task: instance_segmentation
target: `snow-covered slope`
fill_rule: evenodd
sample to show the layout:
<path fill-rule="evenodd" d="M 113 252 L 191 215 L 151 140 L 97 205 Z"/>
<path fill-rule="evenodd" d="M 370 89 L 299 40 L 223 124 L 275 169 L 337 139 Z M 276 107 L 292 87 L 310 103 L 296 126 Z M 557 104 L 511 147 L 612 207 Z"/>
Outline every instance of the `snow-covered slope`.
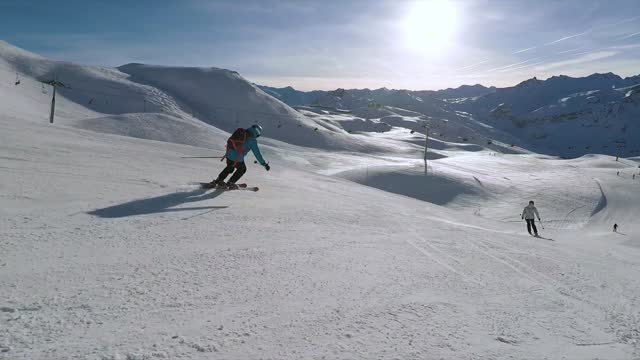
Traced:
<path fill-rule="evenodd" d="M 623 156 L 630 156 L 640 154 L 640 125 L 636 120 L 640 114 L 640 105 L 637 87 L 640 83 L 638 77 L 623 79 L 616 75 L 610 74 L 596 74 L 583 78 L 572 78 L 565 76 L 557 76 L 544 81 L 531 79 L 511 88 L 497 89 L 494 93 L 460 102 L 452 103 L 453 108 L 469 112 L 479 119 L 513 135 L 520 139 L 521 145 L 538 152 L 561 156 L 574 157 L 590 153 L 600 153 Z"/>
<path fill-rule="evenodd" d="M 47 123 L 50 94 L 42 94 L 40 83 L 22 71 L 20 84 L 14 85 L 16 63 L 0 56 L 0 241 L 0 359 L 296 359 L 300 358 L 367 359 L 477 358 L 482 359 L 634 359 L 640 354 L 640 223 L 635 220 L 640 200 L 640 161 L 593 154 L 569 161 L 535 154 L 503 155 L 476 144 L 431 138 L 427 173 L 420 153 L 424 137 L 408 128 L 437 121 L 488 134 L 494 129 L 459 111 L 455 120 L 430 117 L 388 106 L 398 124 L 392 127 L 376 118 L 361 120 L 351 114 L 302 110 L 300 114 L 329 134 L 340 134 L 356 152 L 335 151 L 347 142 L 319 149 L 260 139 L 272 167 L 269 173 L 250 161 L 243 181 L 260 187 L 260 191 L 204 191 L 192 182 L 212 180 L 223 167 L 216 159 L 185 159 L 222 146 L 227 133 L 191 116 L 186 106 L 204 101 L 202 93 L 191 99 L 181 79 L 172 78 L 182 69 L 137 67 L 129 75 L 121 71 L 54 63 L 22 54 L 20 60 L 75 73 L 78 80 L 106 82 L 133 98 L 106 104 L 101 112 L 65 91 L 58 99 L 55 124 Z M 529 200 L 535 200 L 542 218 L 540 239 L 528 236 L 518 215 Z M 134 91 L 146 92 L 167 111 L 157 113 L 132 112 Z M 223 71 L 194 70 L 198 76 L 235 76 Z M 237 106 L 259 106 L 261 94 L 246 103 Z M 361 126 L 358 134 L 348 134 L 347 127 Z M 620 224 L 619 233 L 611 233 L 613 222 Z"/>
<path fill-rule="evenodd" d="M 75 126 L 82 129 L 143 139 L 196 146 L 204 148 L 217 148 L 222 149 L 221 145 L 227 140 L 228 134 L 220 130 L 204 124 L 162 114 L 142 113 L 132 113 L 121 115 L 113 115 L 88 119 L 79 121 Z"/>
<path fill-rule="evenodd" d="M 421 184 L 426 192 L 439 190 L 435 197 L 424 198 L 449 208 L 288 167 L 286 159 L 275 162 L 269 174 L 251 166 L 245 181 L 262 187 L 259 192 L 205 192 L 187 184 L 212 178 L 219 169 L 212 161 L 179 159 L 197 150 L 192 147 L 66 128 L 4 116 L 0 116 L 0 250 L 0 356 L 7 359 L 90 358 L 109 359 L 343 358 L 459 358 L 471 355 L 480 358 L 633 358 L 638 350 L 639 226 L 629 215 L 637 211 L 639 181 L 629 178 L 635 167 L 601 157 L 574 162 L 524 157 L 461 156 L 433 162 L 428 182 Z M 517 215 L 528 199 L 536 199 L 544 221 L 543 235 L 553 241 L 525 236 Z M 378 177 L 374 167 L 369 179 L 400 187 L 415 186 L 424 175 Z M 601 185 L 607 201 L 590 217 L 601 193 L 594 179 Z M 620 222 L 622 235 L 609 232 L 612 220 Z M 551 170 L 529 175 L 532 168 Z M 495 189 L 509 190 L 499 198 Z"/>
<path fill-rule="evenodd" d="M 213 68 L 185 68 L 128 64 L 117 69 L 129 75 L 128 80 L 162 89 L 173 97 L 178 103 L 183 104 L 195 115 L 203 121 L 231 133 L 235 128 L 260 123 L 270 137 L 297 145 L 316 146 L 326 145 L 328 133 L 315 131 L 316 124 L 285 104 L 268 95 L 258 88 L 245 80 L 237 72 Z"/>

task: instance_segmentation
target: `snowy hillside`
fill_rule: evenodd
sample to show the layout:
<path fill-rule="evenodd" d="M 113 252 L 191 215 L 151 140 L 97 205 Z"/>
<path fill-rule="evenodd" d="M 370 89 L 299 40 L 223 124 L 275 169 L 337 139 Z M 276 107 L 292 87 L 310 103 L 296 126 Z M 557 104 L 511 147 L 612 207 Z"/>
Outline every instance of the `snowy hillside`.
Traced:
<path fill-rule="evenodd" d="M 2 43 L 0 51 L 0 359 L 409 359 L 636 359 L 640 354 L 640 223 L 636 220 L 640 201 L 640 159 L 593 155 L 567 160 L 531 153 L 494 139 L 512 136 L 436 98 L 427 101 L 449 115 L 440 117 L 377 102 L 384 90 L 361 97 L 374 99 L 377 104 L 344 112 L 315 107 L 294 110 L 227 70 L 126 65 L 119 69 L 98 68 L 50 61 Z M 259 141 L 272 171 L 247 161 L 248 171 L 243 180 L 260 191 L 201 190 L 194 182 L 212 180 L 223 167 L 218 160 L 187 157 L 217 154 L 235 123 L 230 116 L 204 116 L 224 102 L 238 114 L 247 111 L 287 114 L 288 123 L 267 130 L 290 129 Z M 528 235 L 520 215 L 528 200 L 535 200 L 541 217 L 539 239 Z M 55 123 L 48 124 L 51 88 L 37 81 L 53 76 L 72 87 L 58 92 Z M 568 108 L 598 94 L 581 92 L 563 101 Z M 635 106 L 635 88 L 621 90 L 625 108 Z M 423 161 L 424 125 L 430 125 L 428 167 Z M 305 147 L 295 142 L 306 135 L 322 139 Z M 400 92 L 397 99 L 426 100 Z"/>
<path fill-rule="evenodd" d="M 312 101 L 304 105 L 314 105 L 327 108 L 352 110 L 369 106 L 389 106 L 410 111 L 418 112 L 424 115 L 433 116 L 455 116 L 448 108 L 448 104 L 435 96 L 435 92 L 421 92 L 418 96 L 417 92 L 405 90 L 394 90 L 383 88 L 375 90 L 361 89 L 338 89 L 333 91 L 323 92 L 316 91 L 307 93 L 302 92 L 298 92 L 300 97 L 304 96 Z M 278 89 L 269 88 L 271 92 L 286 94 L 291 92 L 290 88 Z"/>
<path fill-rule="evenodd" d="M 349 132 L 363 130 L 362 126 L 353 126 L 354 122 L 367 123 L 366 119 L 373 123 L 404 129 L 413 134 L 414 132 L 425 133 L 425 127 L 431 128 L 430 137 L 443 141 L 455 143 L 468 143 L 477 145 L 483 148 L 509 153 L 514 152 L 521 152 L 529 146 L 509 133 L 481 122 L 468 113 L 453 110 L 448 102 L 439 99 L 430 94 L 419 96 L 414 92 L 402 90 L 391 90 L 382 88 L 377 90 L 349 90 L 339 89 L 325 94 L 314 102 L 314 106 L 308 107 L 297 106 L 298 109 L 315 112 L 336 113 L 338 118 L 348 117 L 347 113 L 356 118 L 344 124 L 343 128 Z M 369 127 L 368 131 L 375 132 L 385 131 L 383 126 L 376 125 Z M 513 144 L 519 144 L 518 148 Z"/>
<path fill-rule="evenodd" d="M 640 104 L 637 87 L 640 86 L 640 78 L 636 77 L 623 79 L 613 74 L 596 74 L 583 78 L 572 78 L 565 76 L 553 77 L 545 81 L 530 79 L 512 88 L 497 89 L 494 93 L 465 101 L 452 104 L 454 108 L 472 113 L 479 119 L 519 138 L 523 143 L 530 144 L 532 150 L 548 154 L 571 157 L 579 156 L 589 153 L 600 153 L 618 156 L 631 156 L 640 154 L 640 124 L 637 120 L 640 115 Z"/>
<path fill-rule="evenodd" d="M 475 85 L 437 91 L 415 91 L 382 89 L 372 90 L 365 89 L 339 90 L 328 92 L 299 92 L 291 88 L 279 89 L 269 88 L 270 92 L 283 99 L 296 98 L 296 104 L 303 99 L 313 104 L 328 108 L 351 110 L 354 115 L 370 119 L 382 118 L 399 114 L 389 112 L 388 107 L 416 112 L 424 116 L 462 123 L 466 127 L 482 124 L 475 134 L 460 134 L 459 138 L 484 138 L 486 142 L 495 140 L 511 144 L 530 151 L 565 157 L 577 157 L 591 153 L 599 153 L 623 156 L 632 156 L 640 154 L 640 131 L 637 119 L 639 115 L 637 86 L 640 86 L 640 76 L 623 78 L 611 73 L 578 78 L 555 76 L 545 80 L 531 79 L 509 88 L 488 88 L 481 85 Z M 481 129 L 492 129 L 489 134 Z"/>
<path fill-rule="evenodd" d="M 129 64 L 117 68 L 122 72 L 129 75 L 128 80 L 162 89 L 172 97 L 181 107 L 203 121 L 231 133 L 235 128 L 258 123 L 264 127 L 270 137 L 298 145 L 316 146 L 325 144 L 330 135 L 315 131 L 316 125 L 290 107 L 268 95 L 261 90 L 245 80 L 235 72 L 223 69 L 185 68 L 154 66 L 138 64 Z M 285 127 L 282 131 L 276 130 Z"/>
<path fill-rule="evenodd" d="M 48 117 L 48 104 L 53 89 L 40 82 L 56 80 L 67 86 L 58 88 L 58 103 L 70 105 L 59 107 L 56 116 L 61 124 L 77 125 L 79 119 L 112 118 L 109 116 L 133 113 L 149 113 L 164 114 L 158 121 L 172 117 L 175 122 L 195 123 L 194 128 L 206 123 L 226 132 L 257 123 L 261 124 L 269 138 L 292 144 L 323 149 L 384 151 L 386 146 L 364 140 L 355 144 L 345 131 L 328 131 L 300 113 L 254 86 L 233 71 L 213 68 L 191 68 L 167 67 L 132 64 L 122 66 L 118 69 L 87 66 L 49 60 L 27 52 L 4 42 L 0 42 L 0 70 L 11 84 L 8 96 L 15 96 L 21 100 L 12 103 L 31 111 L 37 108 L 39 118 Z M 23 80 L 19 85 L 13 85 L 14 78 Z M 222 137 L 215 140 L 220 144 L 225 143 Z M 79 127 L 88 128 L 85 122 Z M 121 121 L 131 117 L 119 117 Z M 92 120 L 92 125 L 100 120 Z M 105 129 L 104 125 L 95 129 Z"/>
<path fill-rule="evenodd" d="M 488 112 L 503 102 L 511 106 L 515 115 L 523 115 L 568 96 L 572 94 L 598 90 L 608 90 L 640 84 L 640 77 L 632 77 L 623 79 L 612 73 L 596 74 L 581 78 L 574 78 L 566 76 L 555 76 L 545 80 L 540 80 L 533 78 L 525 81 L 513 87 L 496 89 L 493 93 L 469 101 L 468 105 L 473 106 L 473 110 L 481 116 L 483 111 Z"/>
<path fill-rule="evenodd" d="M 303 91 L 297 90 L 292 87 L 278 88 L 262 85 L 257 85 L 263 90 L 291 106 L 301 106 L 313 104 L 326 95 L 333 93 L 333 91 L 324 91 L 320 90 L 308 91 Z M 439 99 L 456 99 L 482 96 L 496 91 L 496 87 L 486 87 L 479 84 L 473 85 L 463 85 L 457 88 L 449 88 L 441 90 L 436 90 L 410 91 L 418 96 L 425 97 L 433 97 Z M 364 89 L 354 89 L 346 90 L 359 96 L 369 93 L 378 94 L 377 98 L 384 98 L 384 94 L 401 91 L 403 90 L 391 90 L 384 88 L 374 90 Z"/>

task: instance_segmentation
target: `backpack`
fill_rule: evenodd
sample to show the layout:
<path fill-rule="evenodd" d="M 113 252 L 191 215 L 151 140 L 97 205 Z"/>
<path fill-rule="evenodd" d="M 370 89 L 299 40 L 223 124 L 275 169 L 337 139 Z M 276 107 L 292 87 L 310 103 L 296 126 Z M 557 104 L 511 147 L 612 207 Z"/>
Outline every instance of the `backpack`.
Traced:
<path fill-rule="evenodd" d="M 231 149 L 235 150 L 241 157 L 244 150 L 244 145 L 249 135 L 246 129 L 242 128 L 237 128 L 231 135 L 227 140 L 226 151 L 227 153 Z M 234 166 L 238 163 L 237 159 L 234 163 Z M 226 157 L 226 156 L 221 159 L 222 162 Z"/>

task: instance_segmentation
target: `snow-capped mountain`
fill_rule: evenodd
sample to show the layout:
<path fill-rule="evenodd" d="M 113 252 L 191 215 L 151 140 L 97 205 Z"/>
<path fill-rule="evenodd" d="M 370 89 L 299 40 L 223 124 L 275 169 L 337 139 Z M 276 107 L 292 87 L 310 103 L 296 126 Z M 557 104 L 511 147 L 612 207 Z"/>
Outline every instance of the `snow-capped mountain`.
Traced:
<path fill-rule="evenodd" d="M 458 102 L 452 103 L 453 108 L 473 114 L 480 120 L 514 135 L 537 151 L 543 153 L 573 157 L 588 153 L 603 153 L 624 156 L 640 155 L 640 124 L 637 119 L 640 115 L 640 104 L 637 97 L 637 89 L 640 84 L 640 77 L 629 77 L 624 79 L 612 73 L 606 74 L 595 74 L 582 78 L 574 78 L 566 76 L 555 76 L 546 80 L 530 79 L 513 87 L 498 89 L 491 94 Z"/>
<path fill-rule="evenodd" d="M 257 86 L 267 93 L 282 101 L 290 106 L 301 106 L 308 105 L 313 103 L 319 98 L 323 96 L 327 92 L 320 90 L 307 92 L 299 91 L 290 86 L 283 88 L 278 88 L 260 85 L 255 85 Z"/>
<path fill-rule="evenodd" d="M 395 115 L 407 113 L 411 116 L 426 116 L 432 118 L 453 119 L 460 116 L 451 109 L 450 103 L 433 96 L 430 92 L 420 93 L 407 90 L 393 90 L 385 88 L 375 89 L 339 89 L 322 93 L 320 97 L 316 98 L 310 105 L 325 108 L 339 110 L 348 110 L 357 115 L 367 118 L 380 118 L 389 115 Z"/>
<path fill-rule="evenodd" d="M 329 92 L 301 92 L 287 87 L 286 94 L 296 94 L 298 99 L 304 98 L 312 104 L 330 108 L 347 109 L 358 115 L 369 119 L 395 115 L 390 113 L 389 107 L 411 111 L 428 117 L 449 120 L 459 120 L 463 116 L 468 124 L 480 123 L 497 130 L 501 130 L 513 137 L 509 142 L 522 148 L 553 155 L 573 157 L 593 152 L 615 155 L 631 156 L 640 154 L 639 137 L 637 91 L 634 87 L 640 83 L 640 76 L 622 78 L 612 73 L 575 78 L 562 75 L 543 80 L 532 78 L 512 87 L 503 88 L 485 87 L 481 85 L 465 86 L 437 91 L 419 91 L 380 89 L 340 89 Z M 270 88 L 273 93 L 277 94 L 285 90 Z"/>
<path fill-rule="evenodd" d="M 238 127 L 247 127 L 256 123 L 261 124 L 269 138 L 290 144 L 312 147 L 354 150 L 354 143 L 344 129 L 329 129 L 297 111 L 249 82 L 236 72 L 217 68 L 194 68 L 129 64 L 116 68 L 89 66 L 50 60 L 16 47 L 5 42 L 0 42 L 0 63 L 4 70 L 21 80 L 8 95 L 29 101 L 15 101 L 16 106 L 25 107 L 48 119 L 51 88 L 41 82 L 55 80 L 65 85 L 57 88 L 58 104 L 69 102 L 69 106 L 58 107 L 65 110 L 56 111 L 56 121 L 84 128 L 94 126 L 102 132 L 109 127 L 92 118 L 121 125 L 128 121 L 126 126 L 111 130 L 123 133 L 123 128 L 129 129 L 132 134 L 149 133 L 155 121 L 175 120 L 174 123 L 195 123 L 194 127 L 185 127 L 185 131 L 199 129 L 204 124 L 211 125 L 210 130 L 216 130 L 219 135 L 211 146 L 224 149 L 224 132 L 231 132 Z M 136 113 L 148 113 L 163 114 L 163 117 L 143 116 L 117 116 Z M 372 152 L 381 148 L 373 141 L 364 141 Z M 193 133 L 192 138 L 202 145 L 201 136 Z M 361 150 L 362 142 L 355 146 Z"/>
<path fill-rule="evenodd" d="M 262 85 L 258 85 L 261 89 L 291 106 L 298 106 L 316 104 L 325 100 L 321 99 L 328 95 L 334 96 L 340 95 L 339 92 L 346 91 L 356 97 L 376 99 L 385 102 L 387 96 L 396 92 L 409 92 L 418 97 L 429 97 L 439 99 L 456 99 L 482 96 L 491 93 L 495 91 L 496 87 L 486 87 L 480 84 L 473 85 L 465 85 L 455 88 L 449 88 L 435 91 L 433 90 L 409 91 L 403 90 L 391 90 L 386 88 L 382 88 L 373 90 L 367 89 L 339 89 L 332 91 L 315 90 L 311 91 L 303 91 L 297 90 L 290 86 L 283 88 L 278 88 Z"/>
<path fill-rule="evenodd" d="M 630 86 L 640 83 L 640 77 L 631 77 L 624 79 L 612 73 L 605 74 L 593 74 L 587 77 L 577 78 L 561 75 L 552 77 L 546 80 L 540 80 L 536 78 L 528 79 L 513 87 L 501 88 L 483 96 L 471 99 L 461 104 L 470 105 L 463 108 L 481 116 L 496 108 L 499 104 L 506 103 L 510 105 L 515 115 L 524 115 L 546 105 L 549 105 L 565 97 L 579 93 L 597 90 L 605 91 L 618 88 Z"/>
<path fill-rule="evenodd" d="M 433 91 L 418 91 L 415 93 L 420 94 L 424 92 L 433 93 L 433 97 L 444 99 L 451 99 L 470 98 L 482 96 L 493 92 L 497 89 L 493 86 L 489 87 L 486 87 L 480 84 L 473 85 L 462 85 L 456 88 L 449 88 L 441 90 Z"/>

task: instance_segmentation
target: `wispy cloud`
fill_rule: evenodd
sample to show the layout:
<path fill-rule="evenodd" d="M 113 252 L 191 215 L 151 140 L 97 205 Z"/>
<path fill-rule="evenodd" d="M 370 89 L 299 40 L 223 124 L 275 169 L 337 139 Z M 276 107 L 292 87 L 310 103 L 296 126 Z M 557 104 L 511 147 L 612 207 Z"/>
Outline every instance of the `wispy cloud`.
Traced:
<path fill-rule="evenodd" d="M 558 52 L 556 53 L 559 54 L 567 54 L 579 51 L 585 48 L 583 47 L 585 46 L 582 46 L 575 48 Z"/>
<path fill-rule="evenodd" d="M 591 32 L 591 30 L 587 30 L 587 31 L 580 33 L 564 37 L 561 38 L 544 44 L 544 46 L 551 45 L 564 41 L 570 39 L 585 35 Z"/>
<path fill-rule="evenodd" d="M 617 51 L 599 51 L 595 52 L 587 53 L 575 55 L 582 55 L 573 59 L 554 62 L 545 64 L 546 65 L 534 67 L 538 71 L 546 71 L 559 68 L 565 67 L 571 65 L 583 64 L 584 63 L 591 62 L 608 58 L 618 55 L 620 53 Z"/>
<path fill-rule="evenodd" d="M 635 44 L 619 45 L 609 47 L 609 49 L 620 50 L 626 50 L 631 49 L 640 48 L 640 43 L 633 43 Z"/>
<path fill-rule="evenodd" d="M 518 54 L 526 52 L 537 49 L 541 47 L 552 45 L 571 39 L 583 36 L 589 34 L 594 33 L 600 30 L 628 23 L 638 20 L 640 20 L 640 16 L 635 16 L 630 18 L 629 18 L 587 30 L 583 32 L 563 37 L 543 44 L 538 46 L 533 46 L 518 50 L 512 53 L 512 55 Z M 636 36 L 640 34 L 640 32 L 634 32 L 636 33 L 629 34 L 619 39 L 622 40 Z M 563 54 L 572 52 L 577 49 L 568 50 L 559 52 L 557 54 Z"/>
<path fill-rule="evenodd" d="M 454 71 L 458 71 L 467 70 L 489 62 L 489 59 L 486 59 L 481 61 L 470 65 L 465 66 L 460 68 L 454 69 Z"/>
<path fill-rule="evenodd" d="M 526 52 L 537 48 L 537 46 L 532 46 L 534 47 L 531 47 L 519 50 L 512 53 L 513 54 L 517 54 Z"/>
<path fill-rule="evenodd" d="M 532 63 L 527 64 L 522 66 L 514 67 L 506 69 L 501 70 L 497 71 L 503 73 L 505 72 L 508 72 L 520 70 L 527 68 L 530 68 L 538 65 L 543 64 L 547 62 L 546 60 L 542 60 L 544 61 L 540 61 Z"/>
<path fill-rule="evenodd" d="M 640 32 L 636 32 L 625 36 L 620 39 L 620 40 L 624 40 L 635 36 L 640 35 Z"/>
<path fill-rule="evenodd" d="M 597 53 L 608 50 L 608 49 L 612 49 L 612 47 L 605 47 L 607 48 L 603 48 L 591 49 L 586 51 L 578 52 L 570 55 L 573 56 L 579 56 L 584 55 Z"/>
<path fill-rule="evenodd" d="M 526 60 L 521 62 L 515 63 L 505 66 L 494 68 L 487 70 L 487 72 L 500 72 L 501 70 L 505 70 L 511 68 L 521 65 L 529 63 L 533 61 L 536 61 L 540 59 L 539 56 L 538 58 L 534 58 Z"/>
<path fill-rule="evenodd" d="M 638 20 L 640 20 L 640 16 L 633 16 L 635 17 L 628 18 L 615 23 L 603 26 L 602 28 L 614 26 L 616 26 L 631 22 Z"/>

